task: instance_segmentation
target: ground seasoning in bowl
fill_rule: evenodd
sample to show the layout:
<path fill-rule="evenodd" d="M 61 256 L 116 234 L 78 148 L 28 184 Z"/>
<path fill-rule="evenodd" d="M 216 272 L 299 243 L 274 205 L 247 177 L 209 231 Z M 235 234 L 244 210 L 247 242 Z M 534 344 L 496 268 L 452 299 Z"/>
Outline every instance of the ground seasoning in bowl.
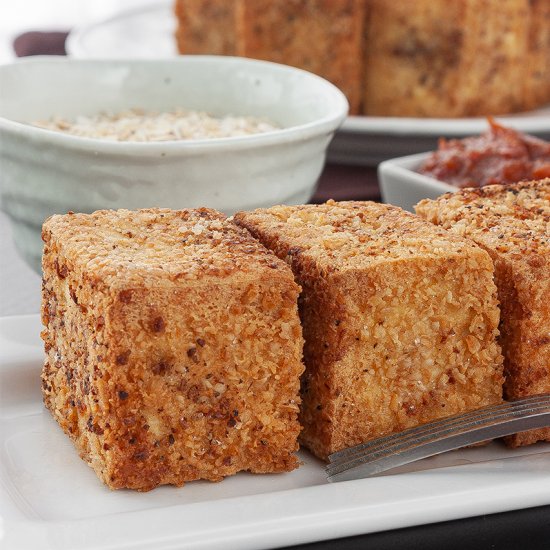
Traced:
<path fill-rule="evenodd" d="M 223 138 L 263 133 L 279 129 L 274 123 L 264 118 L 248 116 L 237 116 L 229 115 L 217 117 L 204 112 L 178 108 L 168 112 L 148 112 L 141 109 L 132 109 L 115 114 L 105 112 L 90 116 L 79 116 L 72 120 L 56 117 L 43 121 L 35 121 L 34 125 L 43 128 L 66 133 L 76 136 L 114 141 L 152 142 Z"/>
<path fill-rule="evenodd" d="M 498 124 L 490 118 L 488 131 L 479 136 L 449 140 L 440 138 L 438 150 L 433 152 L 423 163 L 418 171 L 423 174 L 461 188 L 470 187 L 480 187 L 492 184 L 512 183 L 524 180 L 535 180 L 550 177 L 550 143 Z"/>

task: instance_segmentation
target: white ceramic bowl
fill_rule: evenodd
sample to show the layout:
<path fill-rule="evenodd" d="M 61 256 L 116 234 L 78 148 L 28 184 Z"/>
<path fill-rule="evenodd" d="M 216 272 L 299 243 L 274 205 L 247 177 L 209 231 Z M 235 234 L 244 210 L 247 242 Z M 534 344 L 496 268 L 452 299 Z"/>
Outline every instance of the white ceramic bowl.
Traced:
<path fill-rule="evenodd" d="M 16 246 L 30 265 L 39 270 L 42 245 L 40 235 L 42 222 L 48 215 L 70 211 L 89 212 L 99 209 L 162 207 L 178 208 L 208 206 L 228 213 L 281 203 L 294 204 L 306 202 L 311 198 L 324 163 L 327 147 L 335 131 L 346 117 L 349 105 L 343 94 L 330 83 L 310 73 L 283 65 L 241 58 L 209 56 L 184 56 L 166 60 L 78 60 L 55 57 L 35 58 L 0 67 L 0 160 L 2 164 L 0 204 L 12 221 Z M 219 139 L 142 143 L 109 141 L 77 137 L 24 124 L 56 115 L 69 119 L 79 115 L 90 115 L 105 111 L 116 112 L 135 107 L 159 111 L 182 108 L 206 111 L 215 115 L 233 114 L 267 117 L 283 129 L 263 134 Z"/>
<path fill-rule="evenodd" d="M 429 152 L 383 161 L 378 168 L 378 175 L 383 202 L 399 206 L 406 210 L 414 212 L 414 205 L 423 199 L 428 198 L 433 199 L 445 193 L 458 191 L 456 187 L 417 172 L 422 163 L 431 153 Z"/>

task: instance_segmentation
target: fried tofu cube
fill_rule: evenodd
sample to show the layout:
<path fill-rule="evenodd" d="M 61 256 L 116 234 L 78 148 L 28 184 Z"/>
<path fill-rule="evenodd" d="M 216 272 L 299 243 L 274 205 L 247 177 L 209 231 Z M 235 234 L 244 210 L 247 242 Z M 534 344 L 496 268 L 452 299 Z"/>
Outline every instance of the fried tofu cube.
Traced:
<path fill-rule="evenodd" d="M 504 388 L 506 398 L 510 399 L 543 393 L 550 393 L 550 178 L 545 180 L 507 185 L 493 185 L 446 194 L 435 200 L 423 200 L 416 207 L 417 212 L 426 219 L 470 239 L 486 250 L 493 260 L 495 267 L 495 278 L 501 310 L 500 342 L 503 350 L 506 382 Z M 534 443 L 540 440 L 550 441 L 550 427 L 517 434 L 506 439 L 507 443 L 513 447 Z"/>
<path fill-rule="evenodd" d="M 333 83 L 344 92 L 350 104 L 350 113 L 356 114 L 360 112 L 363 78 L 363 49 L 366 3 L 362 0 L 271 0 L 267 2 L 259 2 L 255 0 L 240 0 L 238 23 L 238 53 L 243 56 L 277 62 L 301 68 L 322 76 Z"/>
<path fill-rule="evenodd" d="M 379 116 L 449 117 L 479 116 L 520 111 L 526 108 L 524 86 L 528 77 L 526 63 L 530 30 L 529 0 L 517 0 L 500 2 L 497 10 L 493 3 L 480 0 L 458 0 L 450 2 L 427 0 L 369 0 L 369 15 L 367 27 L 364 98 L 364 114 Z"/>
<path fill-rule="evenodd" d="M 216 481 L 242 470 L 260 473 L 283 472 L 297 468 L 299 381 L 302 370 L 302 336 L 296 303 L 299 290 L 288 267 L 245 232 L 211 209 L 183 210 L 152 209 L 136 211 L 125 210 L 51 216 L 44 224 L 43 289 L 42 318 L 46 356 L 42 377 L 45 404 L 85 460 L 109 487 L 149 490 L 160 484 L 182 485 L 187 481 L 202 479 Z"/>
<path fill-rule="evenodd" d="M 502 357 L 496 340 L 499 317 L 491 258 L 481 248 L 396 207 L 368 202 L 329 202 L 323 205 L 279 206 L 235 215 L 236 222 L 246 228 L 267 247 L 289 263 L 302 290 L 299 303 L 305 341 L 304 354 L 306 370 L 302 383 L 301 441 L 320 458 L 325 459 L 331 453 L 367 440 L 439 418 L 502 401 Z"/>

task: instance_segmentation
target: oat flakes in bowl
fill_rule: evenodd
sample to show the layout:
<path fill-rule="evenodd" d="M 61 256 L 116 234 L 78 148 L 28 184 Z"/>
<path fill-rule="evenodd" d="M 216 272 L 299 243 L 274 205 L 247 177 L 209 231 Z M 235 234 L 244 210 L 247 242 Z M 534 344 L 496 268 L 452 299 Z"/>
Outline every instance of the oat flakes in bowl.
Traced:
<path fill-rule="evenodd" d="M 264 133 L 281 128 L 265 118 L 250 116 L 235 116 L 230 114 L 218 117 L 202 111 L 188 110 L 180 108 L 165 112 L 145 111 L 141 109 L 134 108 L 118 113 L 101 112 L 91 116 L 78 116 L 72 120 L 59 117 L 52 117 L 47 120 L 34 121 L 33 125 L 45 129 L 57 131 L 76 136 L 114 141 L 141 142 L 176 141 L 227 138 Z"/>

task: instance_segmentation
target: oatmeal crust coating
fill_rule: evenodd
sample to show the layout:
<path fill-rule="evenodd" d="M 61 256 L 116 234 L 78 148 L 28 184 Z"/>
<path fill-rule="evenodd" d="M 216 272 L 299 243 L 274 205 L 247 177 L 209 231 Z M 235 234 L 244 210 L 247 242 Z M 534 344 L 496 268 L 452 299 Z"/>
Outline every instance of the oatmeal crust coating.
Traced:
<path fill-rule="evenodd" d="M 51 216 L 44 224 L 43 289 L 42 318 L 46 358 L 42 376 L 44 403 L 83 457 L 109 487 L 148 490 L 160 484 L 182 485 L 187 481 L 202 479 L 216 481 L 242 470 L 260 473 L 289 471 L 297 467 L 299 380 L 302 370 L 302 335 L 296 303 L 299 290 L 287 265 L 219 213 L 206 209 L 176 211 L 154 209 L 137 211 L 125 210 Z"/>
<path fill-rule="evenodd" d="M 255 0 L 240 0 L 238 11 L 239 17 L 237 22 L 238 50 L 239 55 L 272 61 L 298 67 L 322 76 L 337 86 L 348 98 L 351 114 L 359 114 L 362 99 L 364 43 L 365 39 L 365 21 L 366 5 L 364 0 L 271 0 L 267 2 L 259 2 Z"/>
<path fill-rule="evenodd" d="M 175 0 L 174 10 L 177 21 L 175 36 L 179 53 L 190 55 L 203 54 L 236 55 L 237 39 L 235 22 L 238 0 Z"/>
<path fill-rule="evenodd" d="M 423 200 L 416 206 L 417 212 L 426 219 L 474 241 L 489 253 L 495 265 L 495 277 L 501 309 L 500 341 L 505 359 L 505 398 L 512 398 L 550 392 L 550 179 L 507 185 L 494 185 L 446 194 L 435 200 Z M 541 429 L 518 434 L 507 439 L 508 444 L 515 446 L 525 445 L 541 440 L 550 441 L 550 429 Z"/>
<path fill-rule="evenodd" d="M 490 256 L 479 247 L 396 207 L 368 202 L 329 202 L 323 205 L 281 206 L 236 214 L 235 220 L 288 263 L 302 289 L 299 303 L 305 341 L 304 356 L 307 369 L 302 381 L 301 441 L 323 460 L 331 453 L 366 440 L 438 418 L 501 401 L 502 395 L 502 357 L 496 340 L 499 315 Z"/>

